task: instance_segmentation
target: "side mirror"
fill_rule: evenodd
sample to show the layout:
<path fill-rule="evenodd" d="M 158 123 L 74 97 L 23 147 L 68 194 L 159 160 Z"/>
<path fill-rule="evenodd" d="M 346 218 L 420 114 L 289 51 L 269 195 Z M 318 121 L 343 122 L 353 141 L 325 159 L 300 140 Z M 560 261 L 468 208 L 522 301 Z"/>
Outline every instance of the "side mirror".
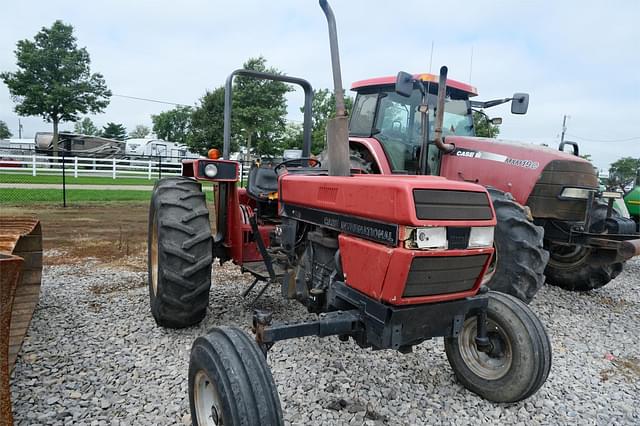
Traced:
<path fill-rule="evenodd" d="M 395 92 L 400 95 L 404 97 L 410 97 L 413 91 L 414 84 L 414 80 L 412 75 L 408 73 L 400 71 L 397 75 L 395 86 Z"/>
<path fill-rule="evenodd" d="M 494 117 L 496 118 L 492 118 L 490 121 L 492 125 L 501 125 L 502 123 L 502 118 L 500 117 Z"/>
<path fill-rule="evenodd" d="M 517 114 L 521 115 L 526 113 L 528 109 L 529 98 L 529 94 L 525 93 L 514 93 L 511 105 L 511 114 Z"/>

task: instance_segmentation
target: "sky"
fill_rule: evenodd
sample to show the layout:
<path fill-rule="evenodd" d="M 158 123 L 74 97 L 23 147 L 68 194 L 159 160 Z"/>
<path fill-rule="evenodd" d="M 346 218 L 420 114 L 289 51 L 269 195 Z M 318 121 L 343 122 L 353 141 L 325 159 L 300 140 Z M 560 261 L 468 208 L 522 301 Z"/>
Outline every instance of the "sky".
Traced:
<path fill-rule="evenodd" d="M 611 162 L 625 156 L 640 157 L 640 1 L 434 1 L 332 0 L 331 4 L 336 15 L 344 86 L 347 90 L 353 81 L 395 74 L 399 71 L 436 73 L 441 65 L 448 65 L 450 78 L 472 83 L 479 91 L 478 101 L 507 97 L 518 91 L 530 93 L 529 112 L 522 116 L 510 114 L 508 104 L 488 110 L 491 116 L 502 116 L 501 138 L 541 144 L 558 145 L 564 115 L 568 115 L 566 140 L 579 141 L 580 153 L 590 154 L 595 165 L 605 171 Z M 32 36 L 58 19 L 74 26 L 78 44 L 90 52 L 92 72 L 101 72 L 113 94 L 194 105 L 206 90 L 223 85 L 226 76 L 249 58 L 263 54 L 270 65 L 290 75 L 308 79 L 315 88 L 333 88 L 326 21 L 316 0 L 238 1 L 187 0 L 143 1 L 37 1 L 23 0 L 4 3 L 0 28 L 0 71 L 15 71 L 15 42 Z M 104 112 L 91 117 L 99 127 L 110 121 L 123 124 L 131 131 L 138 123 L 151 127 L 151 116 L 173 106 L 114 96 Z M 0 81 L 0 118 L 18 136 L 18 117 L 6 86 Z M 21 117 L 24 137 L 31 138 L 36 131 L 49 131 L 51 126 L 38 117 Z M 302 92 L 290 94 L 289 119 L 301 121 Z M 63 123 L 61 129 L 73 129 L 73 123 Z M 431 45 L 434 49 L 430 67 Z"/>

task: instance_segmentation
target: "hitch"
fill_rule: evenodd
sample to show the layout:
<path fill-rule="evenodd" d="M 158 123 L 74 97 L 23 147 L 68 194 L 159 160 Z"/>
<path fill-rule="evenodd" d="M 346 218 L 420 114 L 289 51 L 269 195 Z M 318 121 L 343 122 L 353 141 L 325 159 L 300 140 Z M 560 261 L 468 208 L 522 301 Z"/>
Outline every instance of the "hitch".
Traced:
<path fill-rule="evenodd" d="M 308 336 L 315 336 L 324 337 L 333 335 L 348 336 L 361 331 L 363 327 L 358 309 L 345 311 L 336 311 L 320 314 L 317 320 L 292 323 L 285 322 L 281 324 L 271 325 L 273 315 L 269 312 L 258 310 L 254 311 L 253 322 L 253 330 L 258 344 L 265 355 L 275 342 L 283 340 Z"/>

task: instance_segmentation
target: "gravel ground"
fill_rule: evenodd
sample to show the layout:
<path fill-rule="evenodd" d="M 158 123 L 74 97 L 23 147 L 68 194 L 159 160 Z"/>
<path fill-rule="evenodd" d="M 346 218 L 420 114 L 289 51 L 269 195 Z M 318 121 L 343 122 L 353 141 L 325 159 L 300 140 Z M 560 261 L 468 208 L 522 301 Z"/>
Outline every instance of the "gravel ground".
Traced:
<path fill-rule="evenodd" d="M 407 356 L 391 351 L 362 350 L 350 342 L 342 343 L 336 338 L 307 338 L 276 343 L 268 358 L 279 391 L 287 423 L 297 424 L 640 424 L 640 295 L 640 260 L 629 261 L 624 273 L 606 287 L 588 294 L 571 293 L 549 286 L 540 291 L 532 306 L 546 325 L 553 344 L 553 365 L 549 379 L 537 394 L 518 404 L 490 404 L 458 385 L 445 357 L 441 338 L 424 343 Z M 89 261 L 81 265 L 61 265 L 45 267 L 41 299 L 13 376 L 12 391 L 16 424 L 190 424 L 186 378 L 190 346 L 194 339 L 216 324 L 235 324 L 248 329 L 252 308 L 239 295 L 251 280 L 232 265 L 216 269 L 208 316 L 199 327 L 179 331 L 158 329 L 149 312 L 145 273 L 112 268 Z M 260 303 L 260 307 L 273 310 L 275 319 L 310 317 L 296 302 L 280 300 L 277 289 L 271 288 Z"/>

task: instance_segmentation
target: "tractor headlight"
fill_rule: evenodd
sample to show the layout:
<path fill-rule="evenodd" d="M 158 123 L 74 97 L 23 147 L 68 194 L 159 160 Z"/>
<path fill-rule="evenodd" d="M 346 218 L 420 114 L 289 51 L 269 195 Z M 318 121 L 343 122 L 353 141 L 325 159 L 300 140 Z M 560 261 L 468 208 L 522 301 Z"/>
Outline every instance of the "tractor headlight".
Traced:
<path fill-rule="evenodd" d="M 204 169 L 204 174 L 209 178 L 213 178 L 217 175 L 218 171 L 218 169 L 216 165 L 211 163 L 209 164 L 207 164 Z"/>
<path fill-rule="evenodd" d="M 564 188 L 561 194 L 560 193 L 560 198 L 583 199 L 588 199 L 590 193 L 594 191 L 590 189 L 580 188 Z"/>
<path fill-rule="evenodd" d="M 448 245 L 446 227 L 425 227 L 425 228 L 416 228 L 415 242 L 418 248 L 423 249 L 447 249 Z"/>
<path fill-rule="evenodd" d="M 494 235 L 494 227 L 472 227 L 470 233 L 469 237 L 468 248 L 475 248 L 490 247 L 493 245 Z"/>

